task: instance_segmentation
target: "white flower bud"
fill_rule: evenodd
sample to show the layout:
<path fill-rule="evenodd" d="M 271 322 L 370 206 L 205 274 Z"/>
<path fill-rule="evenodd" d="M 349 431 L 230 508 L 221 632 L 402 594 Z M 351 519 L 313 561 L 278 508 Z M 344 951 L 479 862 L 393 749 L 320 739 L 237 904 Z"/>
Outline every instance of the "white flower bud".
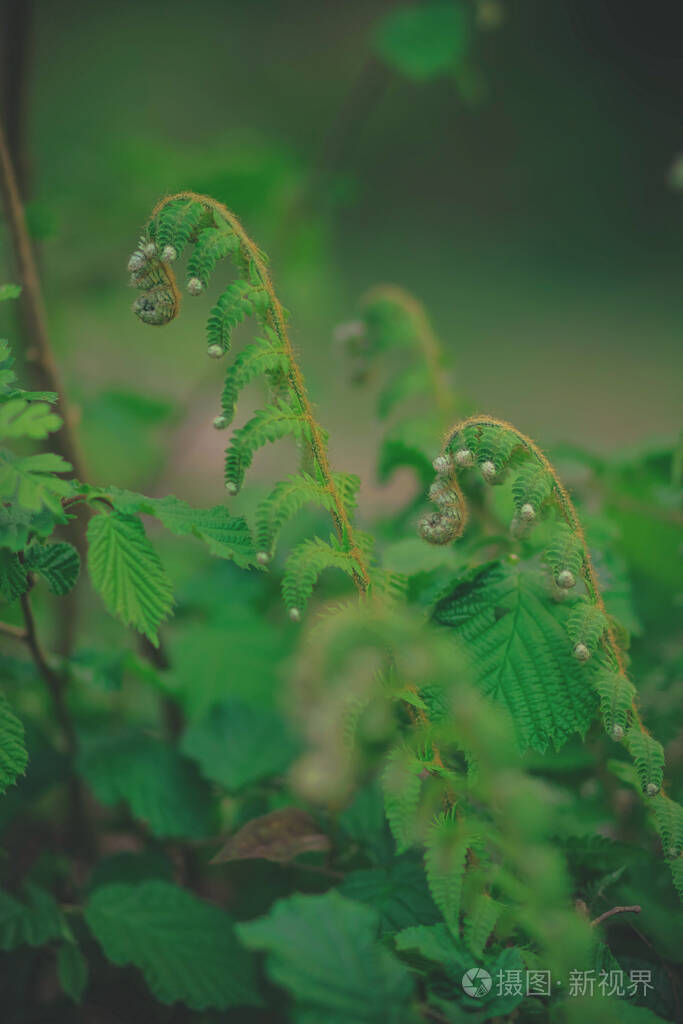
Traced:
<path fill-rule="evenodd" d="M 169 244 L 164 246 L 161 253 L 161 258 L 163 262 L 172 262 L 176 260 L 178 255 L 177 251 L 174 246 Z"/>
<path fill-rule="evenodd" d="M 586 662 L 590 657 L 590 651 L 584 643 L 578 642 L 573 649 L 573 654 L 576 659 L 581 662 Z"/>
<path fill-rule="evenodd" d="M 220 414 L 215 417 L 212 422 L 215 429 L 220 430 L 224 429 L 228 424 L 228 420 L 224 415 Z"/>
<path fill-rule="evenodd" d="M 299 622 L 301 619 L 301 610 L 295 607 L 289 608 L 289 617 L 292 622 Z"/>
<path fill-rule="evenodd" d="M 432 464 L 435 471 L 439 474 L 443 475 L 448 473 L 453 469 L 453 464 L 450 455 L 440 455 L 434 459 Z"/>
<path fill-rule="evenodd" d="M 624 736 L 624 730 L 622 726 L 615 724 L 612 729 L 611 734 L 612 739 L 618 742 L 622 740 Z"/>
<path fill-rule="evenodd" d="M 463 468 L 471 467 L 474 463 L 474 457 L 472 452 L 468 449 L 461 449 L 455 452 L 455 462 L 458 467 Z"/>
<path fill-rule="evenodd" d="M 225 488 L 227 493 L 233 496 L 237 494 L 238 490 L 237 486 L 233 481 L 229 481 L 225 484 Z"/>
<path fill-rule="evenodd" d="M 536 511 L 534 507 L 531 503 L 526 503 L 521 506 L 519 512 L 520 518 L 527 523 L 532 523 L 536 518 Z"/>
<path fill-rule="evenodd" d="M 256 560 L 258 564 L 266 566 L 270 561 L 270 554 L 265 551 L 259 551 L 256 555 Z"/>
<path fill-rule="evenodd" d="M 202 281 L 196 277 L 192 277 L 187 282 L 187 290 L 191 295 L 196 296 L 202 293 L 205 287 Z"/>
<path fill-rule="evenodd" d="M 146 258 L 152 258 L 156 256 L 157 252 L 155 242 L 149 241 L 142 246 L 142 251 Z"/>
<path fill-rule="evenodd" d="M 646 788 L 646 793 L 648 797 L 653 797 L 659 793 L 659 786 L 654 783 L 649 783 Z"/>
<path fill-rule="evenodd" d="M 564 569 L 557 575 L 556 580 L 557 585 L 563 589 L 567 590 L 573 588 L 576 584 L 576 579 L 573 573 L 569 569 Z"/>
<path fill-rule="evenodd" d="M 207 354 L 210 358 L 215 359 L 221 358 L 224 354 L 224 350 L 222 346 L 218 344 L 210 344 L 207 349 Z"/>
<path fill-rule="evenodd" d="M 480 467 L 481 473 L 485 481 L 489 483 L 493 482 L 497 476 L 497 472 L 495 464 L 492 461 L 488 460 L 481 463 Z"/>

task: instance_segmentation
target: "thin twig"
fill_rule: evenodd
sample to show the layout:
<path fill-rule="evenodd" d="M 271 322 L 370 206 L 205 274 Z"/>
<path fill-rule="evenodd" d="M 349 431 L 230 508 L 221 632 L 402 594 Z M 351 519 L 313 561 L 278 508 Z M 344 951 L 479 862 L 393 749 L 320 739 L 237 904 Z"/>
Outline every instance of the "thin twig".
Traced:
<path fill-rule="evenodd" d="M 640 913 L 642 909 L 640 905 L 633 905 L 631 906 L 616 906 L 600 915 L 590 922 L 590 927 L 595 927 L 607 919 L 615 915 L 627 912 L 634 913 Z"/>
<path fill-rule="evenodd" d="M 16 639 L 24 641 L 27 639 L 27 634 L 26 630 L 8 623 L 0 622 L 0 632 Z"/>

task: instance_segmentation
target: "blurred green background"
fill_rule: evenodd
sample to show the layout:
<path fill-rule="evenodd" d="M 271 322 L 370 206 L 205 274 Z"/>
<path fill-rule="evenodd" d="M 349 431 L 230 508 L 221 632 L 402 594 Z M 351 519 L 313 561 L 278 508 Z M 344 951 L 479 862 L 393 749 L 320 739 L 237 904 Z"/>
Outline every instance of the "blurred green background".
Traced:
<path fill-rule="evenodd" d="M 149 210 L 161 194 L 184 187 L 210 193 L 233 208 L 271 259 L 276 283 L 292 317 L 294 339 L 338 467 L 360 471 L 369 505 L 381 500 L 373 489 L 375 420 L 372 390 L 352 389 L 342 355 L 331 342 L 334 325 L 353 318 L 359 294 L 380 281 L 401 283 L 425 302 L 455 368 L 456 387 L 476 408 L 508 419 L 546 445 L 562 439 L 605 451 L 674 435 L 679 428 L 683 308 L 682 196 L 672 185 L 672 168 L 682 145 L 681 5 L 673 2 L 625 3 L 618 0 L 484 0 L 444 6 L 458 7 L 448 66 L 424 73 L 383 57 L 382 33 L 400 5 L 371 0 L 331 3 L 255 0 L 97 0 L 44 0 L 30 4 L 8 0 L 2 6 L 4 103 L 18 87 L 21 101 L 14 139 L 41 259 L 51 334 L 71 400 L 79 406 L 91 478 L 158 493 L 171 490 L 195 501 L 222 501 L 222 436 L 212 432 L 223 369 L 206 359 L 203 332 L 208 300 L 187 300 L 181 318 L 162 331 L 151 331 L 131 316 L 125 266 Z M 257 474 L 280 464 L 281 452 L 259 456 Z M 11 258 L 4 243 L 2 279 L 12 279 Z M 25 49 L 15 28 L 20 23 L 29 33 Z M 240 407 L 237 425 L 249 414 L 248 401 Z M 18 325 L 1 324 L 16 340 Z"/>

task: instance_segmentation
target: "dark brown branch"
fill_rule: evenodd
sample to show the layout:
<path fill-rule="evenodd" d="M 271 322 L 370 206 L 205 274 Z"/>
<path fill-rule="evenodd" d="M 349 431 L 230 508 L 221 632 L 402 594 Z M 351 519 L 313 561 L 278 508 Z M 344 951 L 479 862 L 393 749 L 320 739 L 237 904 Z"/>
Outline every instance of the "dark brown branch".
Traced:
<path fill-rule="evenodd" d="M 12 242 L 19 282 L 22 286 L 21 306 L 25 322 L 27 342 L 26 357 L 32 368 L 34 381 L 40 390 L 53 391 L 58 393 L 57 408 L 63 419 L 63 425 L 52 437 L 52 448 L 72 464 L 75 473 L 81 480 L 85 477 L 83 461 L 73 428 L 70 413 L 65 406 L 61 381 L 48 336 L 45 309 L 38 276 L 34 253 L 28 232 L 16 177 L 2 124 L 0 124 L 0 185 L 7 222 Z"/>
<path fill-rule="evenodd" d="M 67 752 L 70 757 L 74 757 L 76 750 L 76 734 L 67 707 L 65 697 L 65 680 L 50 665 L 39 641 L 37 634 L 36 625 L 28 593 L 24 593 L 20 599 L 21 606 L 25 624 L 25 633 L 24 638 L 36 666 L 48 689 L 52 699 L 57 720 L 63 735 Z"/>
<path fill-rule="evenodd" d="M 634 913 L 640 913 L 642 909 L 640 905 L 633 905 L 631 906 L 617 906 L 603 913 L 590 922 L 590 927 L 595 927 L 607 919 L 615 915 L 627 912 Z"/>

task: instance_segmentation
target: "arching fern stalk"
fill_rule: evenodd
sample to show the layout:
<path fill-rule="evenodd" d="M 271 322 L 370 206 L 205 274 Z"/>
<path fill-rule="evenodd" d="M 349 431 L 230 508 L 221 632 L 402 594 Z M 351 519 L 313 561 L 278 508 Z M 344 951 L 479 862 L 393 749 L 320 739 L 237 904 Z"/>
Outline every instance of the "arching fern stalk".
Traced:
<path fill-rule="evenodd" d="M 355 531 L 351 521 L 358 481 L 356 476 L 331 472 L 324 433 L 316 421 L 288 334 L 285 312 L 273 288 L 266 260 L 233 213 L 212 198 L 184 191 L 162 200 L 154 209 L 138 248 L 129 261 L 133 284 L 144 292 L 134 303 L 134 311 L 146 324 L 164 325 L 175 317 L 179 309 L 179 295 L 171 265 L 190 246 L 186 286 L 190 295 L 201 295 L 219 261 L 229 256 L 236 269 L 237 279 L 227 286 L 212 309 L 207 322 L 208 355 L 218 359 L 229 350 L 232 330 L 248 316 L 255 316 L 262 333 L 237 356 L 227 370 L 222 395 L 222 409 L 213 424 L 223 430 L 232 422 L 239 393 L 250 381 L 263 376 L 270 387 L 271 401 L 231 435 L 225 458 L 225 483 L 228 494 L 237 495 L 256 451 L 268 442 L 292 436 L 305 451 L 307 468 L 279 483 L 258 508 L 255 527 L 260 550 L 256 559 L 264 566 L 272 559 L 280 529 L 305 503 L 316 503 L 330 513 L 336 533 L 329 539 L 304 540 L 287 558 L 282 591 L 291 618 L 298 621 L 322 570 L 336 567 L 351 576 L 361 594 L 371 587 L 369 539 Z M 374 586 L 382 582 L 382 574 L 373 572 Z"/>
<path fill-rule="evenodd" d="M 425 540 L 438 544 L 449 543 L 461 534 L 466 516 L 463 494 L 457 479 L 459 472 L 477 467 L 485 482 L 493 485 L 509 478 L 516 511 L 510 527 L 513 536 L 523 537 L 538 523 L 544 519 L 544 559 L 550 570 L 552 592 L 556 599 L 566 598 L 569 592 L 583 590 L 574 597 L 566 621 L 567 643 L 585 675 L 586 686 L 597 692 L 604 729 L 614 742 L 623 742 L 633 760 L 641 792 L 648 798 L 678 890 L 683 896 L 683 809 L 663 791 L 664 752 L 661 744 L 648 733 L 639 714 L 635 687 L 628 677 L 624 658 L 613 623 L 607 613 L 578 514 L 554 467 L 533 441 L 509 424 L 486 416 L 474 416 L 460 423 L 447 435 L 441 455 L 433 462 L 438 475 L 429 492 L 437 510 L 423 519 L 418 529 Z"/>

